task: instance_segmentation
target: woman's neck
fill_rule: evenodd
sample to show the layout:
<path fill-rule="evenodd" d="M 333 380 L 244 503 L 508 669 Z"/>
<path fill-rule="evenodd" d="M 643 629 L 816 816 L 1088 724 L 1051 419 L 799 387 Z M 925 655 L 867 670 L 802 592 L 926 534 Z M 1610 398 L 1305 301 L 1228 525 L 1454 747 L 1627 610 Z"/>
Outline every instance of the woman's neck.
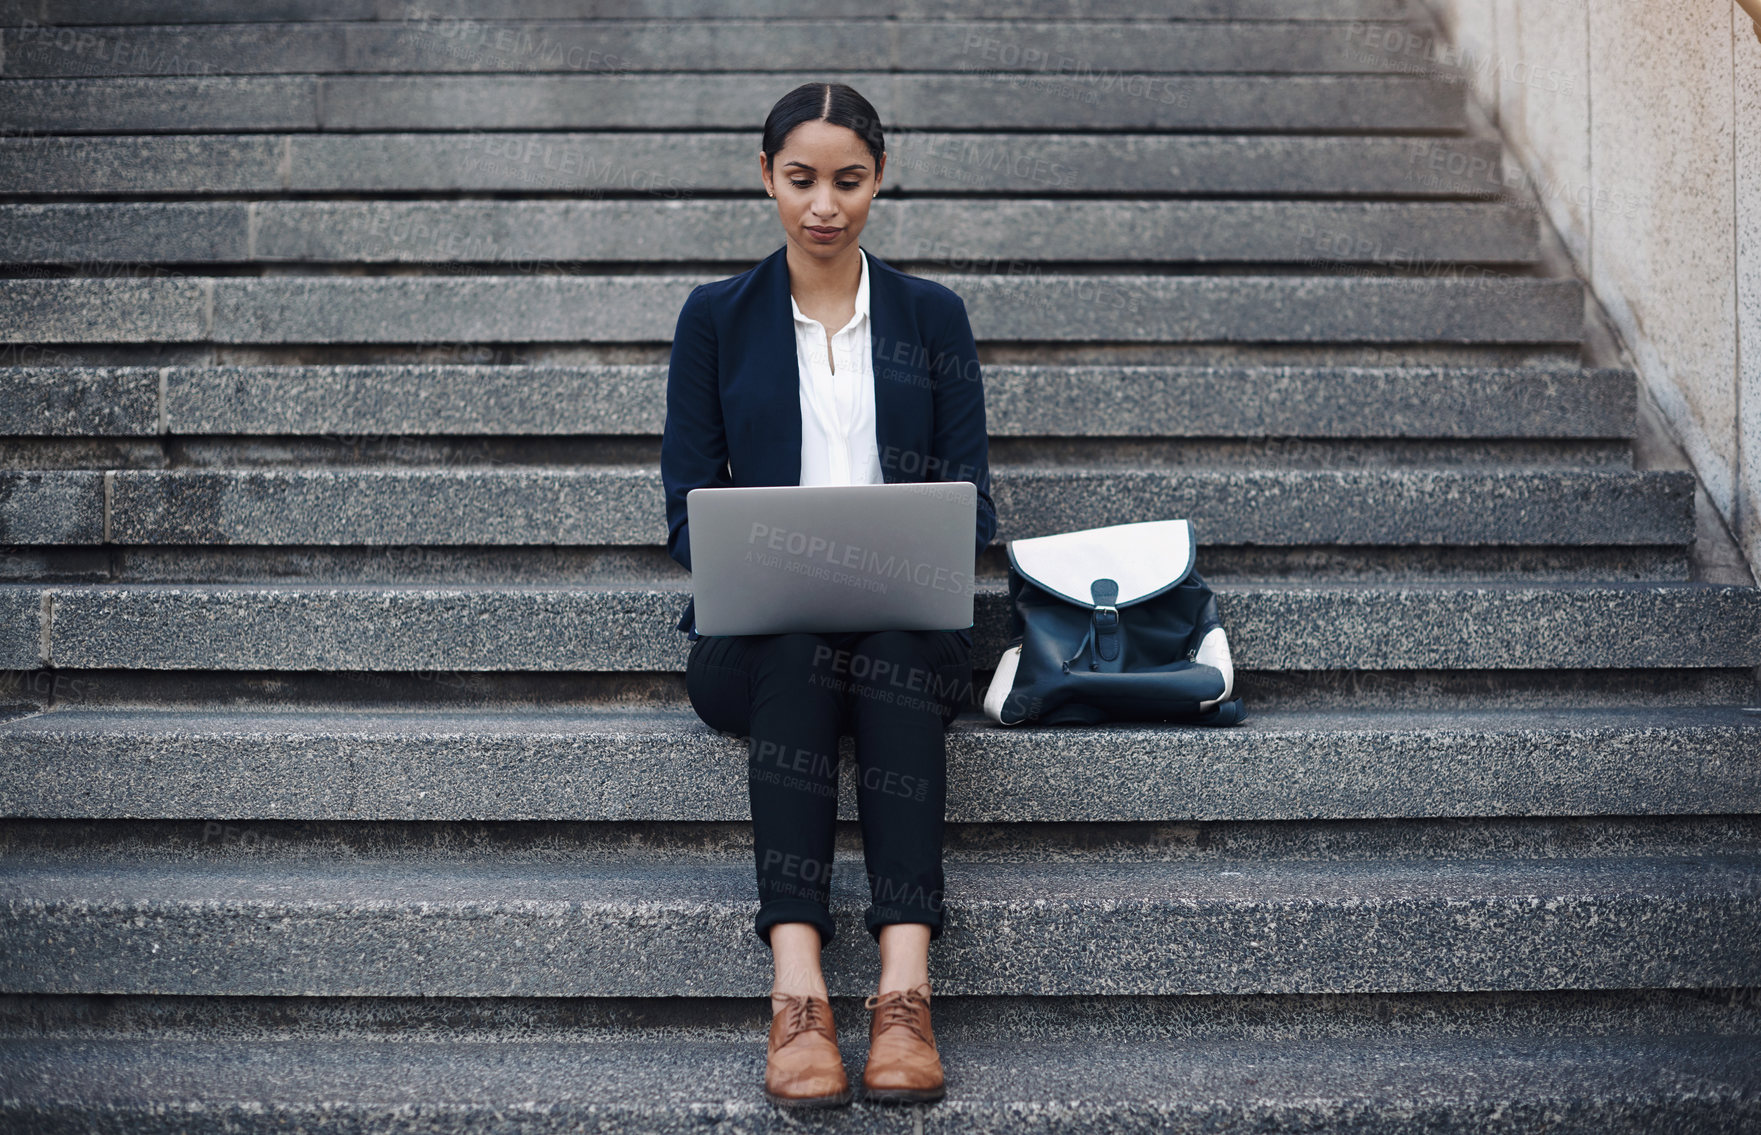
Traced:
<path fill-rule="evenodd" d="M 854 244 L 838 257 L 824 260 L 809 256 L 792 243 L 786 246 L 786 261 L 789 272 L 791 293 L 801 307 L 816 307 L 823 303 L 835 304 L 840 300 L 846 300 L 855 295 L 860 286 L 862 266 L 860 247 Z"/>

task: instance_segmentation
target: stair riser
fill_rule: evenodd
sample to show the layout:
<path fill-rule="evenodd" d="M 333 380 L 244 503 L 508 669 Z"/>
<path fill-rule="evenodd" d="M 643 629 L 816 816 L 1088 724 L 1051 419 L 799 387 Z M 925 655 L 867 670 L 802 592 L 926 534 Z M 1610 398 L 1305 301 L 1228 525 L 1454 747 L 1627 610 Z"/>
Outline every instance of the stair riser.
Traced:
<path fill-rule="evenodd" d="M 1045 89 L 975 75 L 868 73 L 840 70 L 834 74 L 807 72 L 663 75 L 591 73 L 567 75 L 96 78 L 79 80 L 19 79 L 0 91 L 0 116 L 26 130 L 47 133 L 601 129 L 758 130 L 762 109 L 804 81 L 846 81 L 871 100 L 887 129 L 973 129 L 1161 131 L 1456 132 L 1468 126 L 1461 85 L 1421 76 L 1116 75 L 1089 90 Z"/>
<path fill-rule="evenodd" d="M 672 200 L 694 193 L 760 192 L 750 138 L 721 132 L 601 133 L 474 130 L 464 133 L 323 134 L 0 137 L 0 196 L 31 194 L 88 196 L 415 192 L 513 192 L 534 196 L 561 194 Z M 886 131 L 885 193 L 1018 194 L 1033 196 L 1128 192 L 1152 197 L 1185 194 L 1436 197 L 1497 197 L 1507 189 L 1497 140 L 1457 136 L 1199 135 L 945 132 L 922 128 Z"/>
<path fill-rule="evenodd" d="M 1761 1032 L 1761 1004 L 1753 990 L 1733 989 L 1201 996 L 1014 997 L 934 995 L 934 1027 L 949 1050 L 993 1042 L 1052 1044 L 1102 1041 L 1155 1043 L 1294 1042 L 1319 1039 L 1413 1041 L 1440 1034 L 1487 1039 L 1700 1034 L 1736 1035 Z M 762 999 L 710 997 L 652 998 L 465 998 L 187 997 L 0 994 L 0 1040 L 33 1040 L 251 1043 L 265 1041 L 383 1039 L 390 1043 L 479 1041 L 584 1043 L 664 1037 L 745 1044 L 762 1036 L 770 1014 Z M 859 997 L 833 996 L 834 1018 L 842 1029 L 867 1017 Z M 861 1031 L 850 1039 L 860 1050 Z"/>
<path fill-rule="evenodd" d="M 574 472 L 581 466 L 625 465 L 660 466 L 660 437 L 629 429 L 606 436 L 440 436 L 433 430 L 412 434 L 368 433 L 355 426 L 351 432 L 312 430 L 311 436 L 255 437 L 167 436 L 161 439 L 82 436 L 6 438 L 0 469 L 25 473 L 71 470 L 231 471 L 266 469 L 314 473 L 327 470 L 376 471 L 439 467 L 457 474 Z M 1338 474 L 1362 471 L 1470 471 L 1484 473 L 1543 469 L 1632 471 L 1632 443 L 1623 439 L 1360 438 L 1342 437 L 1212 437 L 1180 432 L 1129 437 L 1003 436 L 991 430 L 987 458 L 994 478 L 1096 473 L 1122 477 L 1164 472 L 1285 474 L 1302 469 Z"/>
<path fill-rule="evenodd" d="M 1707 876 L 1711 860 L 1738 855 L 1740 870 L 1725 871 L 1718 886 L 1738 898 L 1754 890 L 1752 858 L 1761 854 L 1761 819 L 1752 813 L 1627 815 L 1511 814 L 1403 817 L 1382 811 L 1359 817 L 1049 821 L 1025 817 L 947 822 L 942 843 L 950 881 L 958 874 L 974 901 L 1013 900 L 1026 891 L 1051 899 L 1100 902 L 1130 893 L 1136 906 L 1177 899 L 1216 905 L 1335 898 L 1356 886 L 1362 898 L 1403 891 L 1408 875 L 1435 872 L 1435 886 L 1419 888 L 1425 898 L 1443 899 L 1455 887 L 1506 895 L 1546 886 L 1607 897 L 1645 890 L 1608 879 L 1681 871 L 1683 880 Z M 45 819 L 10 817 L 0 821 L 0 848 L 18 891 L 64 866 L 83 894 L 97 899 L 109 884 L 98 871 L 134 872 L 143 896 L 182 887 L 190 871 L 205 880 L 216 898 L 280 873 L 311 874 L 312 896 L 352 899 L 374 893 L 383 867 L 387 894 L 406 895 L 417 886 L 451 902 L 460 877 L 505 869 L 508 886 L 534 894 L 564 878 L 581 880 L 570 901 L 615 890 L 655 901 L 689 895 L 756 903 L 752 825 L 749 819 L 293 819 L 258 816 L 238 807 L 198 818 Z M 862 836 L 854 814 L 841 811 L 835 834 L 836 884 L 866 902 Z M 472 879 L 485 898 L 516 898 L 490 879 Z M 744 752 L 701 757 L 735 765 L 744 792 Z M 728 814 L 714 794 L 722 778 L 706 785 L 707 811 Z M 444 799 L 450 791 L 442 763 L 430 796 Z M 858 775 L 845 745 L 840 788 Z M 651 894 L 648 879 L 673 882 L 673 894 Z M 632 766 L 646 765 L 646 752 L 634 744 L 626 749 Z M 556 778 L 558 793 L 574 790 L 567 778 Z M 364 872 L 353 884 L 332 876 Z M 955 787 L 949 794 L 949 811 L 960 806 Z M 675 779 L 674 794 L 692 791 Z M 955 781 L 970 775 L 951 766 Z"/>
<path fill-rule="evenodd" d="M 706 22 L 459 20 L 415 17 L 397 22 L 204 25 L 195 27 L 25 26 L 4 35 L 6 73 L 16 78 L 267 74 L 378 74 L 472 72 L 603 73 L 764 71 L 810 69 L 829 57 L 850 71 L 975 72 L 1029 76 L 1083 93 L 1107 91 L 1106 80 L 1123 73 L 1210 72 L 1422 72 L 1426 69 L 1425 38 L 1398 23 L 1230 22 L 1175 23 L 1159 10 L 1131 23 L 1053 20 L 1006 24 L 935 19 L 877 25 L 872 21 L 741 19 Z"/>
<path fill-rule="evenodd" d="M 1284 1045 L 1235 1042 L 1083 1045 L 977 1041 L 947 1051 L 948 1098 L 916 1115 L 866 1101 L 832 1113 L 840 1129 L 1013 1132 L 1029 1114 L 1036 1130 L 1158 1132 L 1172 1129 L 1385 1132 L 1468 1132 L 1547 1130 L 1641 1135 L 1663 1130 L 1736 1131 L 1754 1125 L 1757 1046 L 1750 1036 L 1462 1039 L 1440 1032 L 1411 1041 L 1304 1041 Z M 25 1085 L 10 1113 L 34 1131 L 577 1131 L 585 1129 L 698 1132 L 706 1122 L 749 1130 L 799 1131 L 803 1120 L 760 1095 L 764 1062 L 761 1024 L 739 1039 L 587 1043 L 515 1041 L 411 1046 L 383 1040 L 166 1044 L 39 1041 L 5 1046 Z M 70 1064 L 83 1073 L 75 1086 L 60 1082 Z M 142 1084 L 151 1084 L 158 1098 L 142 1099 Z M 852 1082 L 862 1068 L 844 1057 Z"/>
<path fill-rule="evenodd" d="M 646 467 L 581 470 L 432 470 L 0 473 L 0 544 L 482 545 L 654 545 L 667 508 L 661 478 Z M 1057 472 L 1001 468 L 992 473 L 989 487 L 1000 519 L 995 541 L 1173 516 L 1189 518 L 1203 541 L 1216 544 L 1467 545 L 1686 545 L 1692 541 L 1694 476 L 1689 472 L 1345 470 L 1178 472 L 1138 469 Z"/>
<path fill-rule="evenodd" d="M 683 670 L 687 643 L 673 628 L 688 600 L 676 591 L 548 588 L 430 590 L 411 588 L 57 587 L 0 584 L 0 665 L 11 669 L 58 668 L 439 671 L 468 670 Z M 1267 585 L 1218 588 L 1218 614 L 1229 631 L 1234 665 L 1249 670 L 1553 669 L 1752 668 L 1761 664 L 1761 599 L 1752 588 L 1706 585 L 1419 587 L 1312 586 L 1288 589 Z M 1007 597 L 986 581 L 977 594 L 973 665 L 993 668 L 1009 635 Z"/>
<path fill-rule="evenodd" d="M 0 341 L 23 343 L 446 344 L 565 342 L 666 343 L 688 292 L 714 277 L 547 275 L 447 277 L 227 277 L 0 280 Z M 962 294 L 976 340 L 1195 343 L 1400 343 L 1445 340 L 1483 344 L 1576 343 L 1583 328 L 1583 291 L 1576 280 L 1511 277 L 1397 277 L 1036 275 L 1016 277 L 928 275 Z"/>
<path fill-rule="evenodd" d="M 782 232 L 774 203 L 758 202 L 362 202 L 0 206 L 0 264 L 483 264 L 506 272 L 565 265 L 761 260 L 777 248 Z M 1314 269 L 1331 264 L 1370 263 L 1442 273 L 1455 264 L 1530 264 L 1539 258 L 1534 212 L 1504 204 L 1344 204 L 1324 202 L 982 202 L 905 201 L 874 211 L 862 233 L 861 246 L 892 265 L 932 271 L 939 265 L 977 272 L 1039 272 L 1067 263 L 1132 264 L 1260 263 Z"/>
<path fill-rule="evenodd" d="M 951 876 L 948 924 L 937 944 L 933 979 L 949 994 L 1272 993 L 1750 985 L 1761 981 L 1755 926 L 1761 921 L 1761 875 L 1749 874 L 1746 893 L 1715 885 L 1643 896 L 1542 893 L 1443 900 L 1427 897 L 1357 901 L 1347 893 L 1230 906 L 1178 900 L 1143 907 L 1035 896 L 982 905 L 963 900 L 956 876 Z M 68 889 L 51 906 L 17 892 L 42 889 L 17 870 L 11 873 L 0 986 L 10 991 L 351 996 L 761 996 L 769 987 L 769 952 L 751 931 L 757 900 L 708 901 L 677 893 L 599 905 L 582 894 L 570 903 L 556 887 L 541 900 L 509 903 L 481 895 L 461 904 L 440 896 L 355 904 L 313 899 L 296 875 L 269 884 L 249 905 L 194 899 L 189 906 L 92 898 Z M 824 950 L 829 986 L 840 995 L 862 992 L 875 949 L 861 922 L 866 893 L 834 881 L 835 939 Z M 1262 943 L 1245 955 L 1242 942 Z"/>
<path fill-rule="evenodd" d="M 557 19 L 606 19 L 600 11 L 569 4 L 534 4 L 529 0 L 486 0 L 437 2 L 414 13 L 402 0 L 208 0 L 160 0 L 147 10 L 131 0 L 87 0 L 68 10 L 54 0 L 6 0 L 0 10 L 0 24 L 19 27 L 27 22 L 62 25 L 243 23 L 298 21 L 405 21 L 419 17 L 451 26 L 466 20 Z M 1052 19 L 1069 16 L 1069 4 L 1057 0 L 766 0 L 757 11 L 770 18 L 915 18 Z M 1410 12 L 1408 0 L 1168 0 L 1157 9 L 1159 19 L 1204 21 L 1241 19 L 1354 20 L 1399 20 Z M 731 15 L 724 0 L 619 0 L 614 18 L 696 20 L 722 20 Z M 1143 19 L 1142 7 L 1127 0 L 1087 0 L 1082 8 L 1089 19 Z"/>
<path fill-rule="evenodd" d="M 33 545 L 12 547 L 0 560 L 0 582 L 141 584 L 297 582 L 315 584 L 556 585 L 595 580 L 619 581 L 648 574 L 672 574 L 676 567 L 659 547 L 427 547 L 363 548 L 300 546 L 269 548 L 176 545 L 159 547 Z M 1688 550 L 1681 546 L 1569 547 L 1466 547 L 1208 546 L 1203 548 L 1204 578 L 1217 587 L 1265 583 L 1357 583 L 1402 582 L 1523 583 L 1635 581 L 1686 582 L 1692 577 Z M 978 561 L 979 576 L 1000 579 L 1006 572 L 1006 551 L 993 545 Z"/>
<path fill-rule="evenodd" d="M 393 717 L 359 721 L 319 710 L 263 720 L 116 718 L 63 723 L 55 716 L 0 725 L 0 814 L 18 817 L 484 820 L 748 821 L 749 739 L 708 731 L 685 711 L 670 730 L 588 716 L 432 718 L 406 726 Z M 1761 812 L 1761 778 L 1746 755 L 1761 744 L 1761 718 L 1739 718 L 1727 710 L 1702 713 L 1719 724 L 1649 724 L 1543 727 L 1438 725 L 1424 731 L 1383 726 L 1281 728 L 1275 714 L 1248 732 L 1202 733 L 1176 744 L 1154 731 L 1068 739 L 1038 729 L 995 739 L 971 717 L 947 737 L 948 822 L 1187 822 L 1422 817 L 1697 815 Z M 848 734 L 840 742 L 839 815 L 854 820 L 861 775 Z M 57 676 L 61 688 L 79 694 L 85 681 Z"/>
<path fill-rule="evenodd" d="M 180 440 L 188 462 L 250 461 L 248 446 L 269 447 L 264 437 L 319 435 L 318 442 L 292 442 L 286 459 L 325 463 L 347 460 L 348 440 L 361 438 L 362 459 L 444 461 L 451 450 L 429 450 L 419 438 L 431 435 L 471 436 L 466 453 L 499 453 L 492 439 L 511 438 L 524 454 L 552 436 L 645 437 L 654 446 L 664 427 L 665 363 L 651 366 L 533 368 L 524 366 L 290 367 L 0 368 L 0 432 L 15 436 L 9 444 L 28 448 L 32 437 L 162 437 Z M 1097 426 L 1136 438 L 1183 438 L 1201 454 L 1204 439 L 1246 438 L 1409 439 L 1415 451 L 1443 461 L 1448 438 L 1494 459 L 1544 460 L 1545 449 L 1517 449 L 1516 439 L 1547 439 L 1576 459 L 1597 460 L 1568 442 L 1612 444 L 1630 438 L 1636 427 L 1637 375 L 1615 369 L 1223 368 L 1053 367 L 989 363 L 983 366 L 987 429 L 995 452 L 1003 457 L 1015 438 L 1082 438 L 1099 445 Z M 254 435 L 225 450 L 226 435 Z M 211 436 L 218 452 L 208 457 L 200 442 Z"/>
<path fill-rule="evenodd" d="M 248 671 L 87 669 L 83 668 L 0 670 L 0 720 L 54 707 L 100 710 L 158 706 L 173 711 L 204 712 L 216 704 L 272 712 L 311 713 L 332 707 L 373 712 L 522 712 L 538 709 L 606 716 L 668 712 L 690 714 L 685 724 L 695 726 L 682 670 L 588 671 L 473 671 L 428 668 L 414 671 L 282 670 Z M 1586 710 L 1688 715 L 1689 723 L 1707 723 L 1737 707 L 1761 705 L 1755 668 L 1362 670 L 1270 671 L 1235 667 L 1236 687 L 1251 699 L 1249 713 L 1391 712 L 1396 714 L 1497 715 L 1513 711 Z M 993 675 L 993 666 L 976 666 L 974 691 L 981 691 Z M 982 715 L 977 701 L 965 711 L 974 725 Z"/>

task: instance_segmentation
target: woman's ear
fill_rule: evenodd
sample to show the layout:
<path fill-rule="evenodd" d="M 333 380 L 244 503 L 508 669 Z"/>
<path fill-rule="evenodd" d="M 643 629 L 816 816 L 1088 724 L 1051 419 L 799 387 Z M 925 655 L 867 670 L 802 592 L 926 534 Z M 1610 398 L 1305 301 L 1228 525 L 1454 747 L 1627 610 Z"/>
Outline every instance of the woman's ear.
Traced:
<path fill-rule="evenodd" d="M 774 190 L 771 185 L 766 155 L 761 148 L 759 158 L 761 182 L 769 196 L 774 197 Z"/>

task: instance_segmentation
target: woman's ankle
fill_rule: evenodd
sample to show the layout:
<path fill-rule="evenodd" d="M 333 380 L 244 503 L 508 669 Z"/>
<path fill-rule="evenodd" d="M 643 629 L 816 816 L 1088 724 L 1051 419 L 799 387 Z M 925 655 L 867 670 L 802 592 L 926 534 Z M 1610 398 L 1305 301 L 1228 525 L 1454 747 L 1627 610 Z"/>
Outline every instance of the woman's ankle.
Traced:
<path fill-rule="evenodd" d="M 770 991 L 774 999 L 777 994 L 800 996 L 809 995 L 829 999 L 823 972 L 816 967 L 798 965 L 786 967 L 778 966 L 773 974 L 773 980 Z"/>
<path fill-rule="evenodd" d="M 773 981 L 770 992 L 827 997 L 827 990 L 820 962 L 820 932 L 809 923 L 780 923 L 773 927 L 769 938 L 773 956 Z"/>
<path fill-rule="evenodd" d="M 800 982 L 788 983 L 778 980 L 773 983 L 770 993 L 773 1001 L 773 1008 L 781 1008 L 781 999 L 778 995 L 813 996 L 829 1000 L 828 990 L 823 980 L 818 982 Z"/>
<path fill-rule="evenodd" d="M 916 975 L 895 976 L 883 974 L 877 985 L 877 994 L 885 994 L 889 992 L 917 990 L 928 994 L 928 976 Z"/>
<path fill-rule="evenodd" d="M 927 982 L 929 945 L 933 932 L 931 927 L 925 923 L 902 922 L 883 925 L 877 937 L 881 955 L 879 994 L 916 989 Z"/>

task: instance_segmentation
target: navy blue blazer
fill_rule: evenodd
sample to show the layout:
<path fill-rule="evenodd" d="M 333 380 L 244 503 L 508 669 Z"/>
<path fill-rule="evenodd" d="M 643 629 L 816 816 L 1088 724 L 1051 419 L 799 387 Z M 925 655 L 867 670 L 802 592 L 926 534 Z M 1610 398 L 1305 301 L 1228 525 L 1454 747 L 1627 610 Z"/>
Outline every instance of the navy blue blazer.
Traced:
<path fill-rule="evenodd" d="M 691 563 L 686 494 L 696 487 L 799 485 L 801 448 L 800 381 L 785 244 L 745 273 L 695 287 L 682 306 L 671 347 L 661 461 L 668 525 L 668 554 L 689 571 Z M 970 480 L 976 485 L 975 554 L 988 545 L 997 529 L 988 468 L 988 443 L 981 376 L 974 339 L 960 295 L 941 284 L 902 272 L 869 254 L 869 289 L 877 451 L 885 483 Z M 694 598 L 676 627 L 695 641 Z M 957 631 L 970 649 L 971 629 Z"/>

